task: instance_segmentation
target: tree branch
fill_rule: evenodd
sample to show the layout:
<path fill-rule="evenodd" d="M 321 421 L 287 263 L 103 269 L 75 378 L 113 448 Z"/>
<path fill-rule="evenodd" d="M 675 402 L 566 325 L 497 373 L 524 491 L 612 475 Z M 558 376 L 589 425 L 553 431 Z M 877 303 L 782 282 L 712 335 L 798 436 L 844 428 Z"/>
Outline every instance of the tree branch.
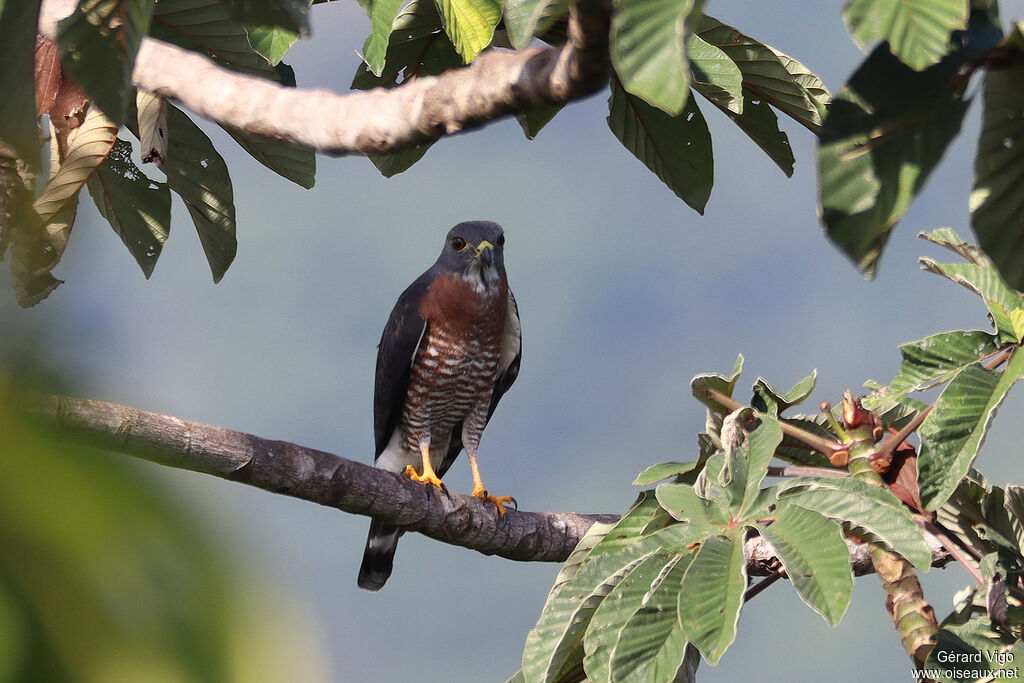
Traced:
<path fill-rule="evenodd" d="M 106 402 L 61 396 L 33 394 L 25 401 L 30 416 L 41 421 L 53 435 L 174 467 L 201 472 L 353 513 L 372 516 L 441 541 L 520 561 L 563 561 L 594 522 L 615 522 L 617 515 L 509 511 L 500 519 L 494 505 L 471 496 L 449 493 L 448 497 L 400 475 L 324 452 L 287 442 L 264 439 L 254 435 Z"/>
<path fill-rule="evenodd" d="M 500 519 L 493 505 L 476 498 L 455 493 L 445 496 L 406 477 L 311 448 L 103 401 L 42 394 L 28 394 L 19 399 L 29 415 L 55 436 L 144 459 L 163 465 L 209 474 L 360 515 L 370 515 L 443 542 L 518 561 L 564 561 L 594 522 L 614 523 L 619 515 L 509 511 Z M 780 564 L 773 546 L 764 538 L 756 535 L 745 542 L 749 575 L 764 576 L 776 573 Z M 856 576 L 872 572 L 870 545 L 848 540 L 851 565 Z M 936 543 L 933 548 L 933 565 L 942 566 L 952 557 Z"/>
<path fill-rule="evenodd" d="M 567 44 L 558 48 L 530 48 L 514 52 L 491 50 L 480 55 L 472 65 L 432 77 L 419 77 L 391 90 L 378 89 L 341 95 L 331 91 L 290 88 L 221 67 L 199 54 L 147 36 L 143 40 L 136 59 L 132 80 L 136 86 L 174 100 L 215 121 L 244 132 L 302 145 L 327 154 L 378 154 L 426 142 L 515 113 L 568 102 L 598 91 L 606 84 L 609 71 L 608 36 L 611 4 L 604 0 L 583 0 L 571 8 Z M 74 11 L 75 0 L 43 0 L 38 31 L 55 40 L 57 21 Z"/>

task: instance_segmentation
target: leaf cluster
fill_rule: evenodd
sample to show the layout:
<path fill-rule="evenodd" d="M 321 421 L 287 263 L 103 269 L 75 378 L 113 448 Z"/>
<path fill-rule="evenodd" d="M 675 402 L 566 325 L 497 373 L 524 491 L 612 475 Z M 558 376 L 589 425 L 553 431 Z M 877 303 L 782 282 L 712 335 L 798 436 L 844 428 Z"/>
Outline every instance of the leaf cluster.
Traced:
<path fill-rule="evenodd" d="M 0 50 L 5 66 L 0 82 L 6 100 L 0 114 L 0 176 L 7 216 L 0 223 L 0 258 L 10 245 L 16 297 L 22 306 L 35 305 L 62 283 L 51 274 L 61 257 L 76 215 L 79 193 L 85 186 L 99 211 L 121 239 L 148 279 L 170 232 L 171 193 L 182 199 L 196 228 L 215 281 L 221 280 L 237 249 L 234 197 L 227 166 L 207 135 L 184 112 L 157 96 L 136 90 L 130 79 L 142 38 L 150 35 L 204 55 L 226 68 L 292 86 L 295 76 L 279 60 L 298 36 L 309 32 L 305 0 L 265 3 L 228 0 L 119 0 L 103 3 L 81 1 L 73 14 L 59 23 L 56 45 L 43 38 L 34 39 L 39 3 L 0 3 Z M 314 183 L 314 152 L 226 128 L 233 139 L 261 164 L 305 188 Z M 44 180 L 40 173 L 41 141 L 38 122 L 48 119 L 50 171 Z M 159 167 L 166 180 L 151 179 L 141 168 L 137 160 Z M 122 126 L 138 140 L 138 158 Z"/>
<path fill-rule="evenodd" d="M 926 267 L 979 293 L 990 313 L 994 330 L 944 332 L 901 346 L 902 369 L 887 387 L 870 382 L 873 393 L 863 401 L 879 417 L 878 432 L 895 431 L 914 419 L 920 420 L 921 455 L 914 452 L 879 486 L 837 470 L 831 477 L 807 467 L 831 466 L 827 457 L 854 441 L 830 411 L 814 416 L 782 416 L 810 396 L 817 376 L 813 373 L 783 393 L 759 378 L 746 407 L 732 400 L 743 364 L 740 356 L 730 374 L 700 374 L 691 383 L 692 392 L 707 408 L 706 430 L 699 435 L 697 460 L 656 464 L 639 475 L 634 484 L 657 487 L 644 491 L 618 524 L 595 527 L 565 564 L 525 645 L 522 669 L 513 680 L 693 681 L 700 657 L 714 666 L 733 642 L 742 605 L 761 589 L 752 585 L 744 546 L 757 535 L 773 546 L 779 563 L 768 571 L 787 577 L 801 599 L 833 626 L 839 622 L 850 603 L 853 585 L 849 543 L 863 542 L 899 556 L 923 572 L 932 565 L 932 546 L 942 544 L 986 581 L 967 588 L 940 629 L 930 664 L 948 670 L 935 660 L 939 652 L 991 652 L 985 671 L 1006 667 L 1021 650 L 1024 588 L 1024 491 L 1019 487 L 990 487 L 972 467 L 996 407 L 1023 370 L 1020 352 L 1024 299 L 1001 280 L 993 263 L 947 228 L 926 236 L 929 241 L 948 248 L 968 261 L 941 265 L 925 259 Z M 912 394 L 942 388 L 924 418 L 925 404 Z M 774 458 L 798 467 L 769 469 Z M 770 474 L 784 477 L 779 483 L 767 483 Z"/>

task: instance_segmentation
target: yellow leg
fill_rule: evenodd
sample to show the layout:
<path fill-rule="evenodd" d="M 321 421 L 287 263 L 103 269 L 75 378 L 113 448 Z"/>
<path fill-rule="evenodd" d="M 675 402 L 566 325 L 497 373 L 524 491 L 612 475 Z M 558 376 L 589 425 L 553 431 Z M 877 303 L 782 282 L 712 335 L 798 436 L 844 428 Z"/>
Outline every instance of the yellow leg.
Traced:
<path fill-rule="evenodd" d="M 434 486 L 442 491 L 446 491 L 442 481 L 435 472 L 432 466 L 429 451 L 429 444 L 421 444 L 420 448 L 422 460 L 422 474 L 418 474 L 412 464 L 406 467 L 405 472 L 414 481 L 429 484 Z"/>
<path fill-rule="evenodd" d="M 515 498 L 508 496 L 493 496 L 488 493 L 482 482 L 479 471 L 476 455 L 473 453 L 468 453 L 474 484 L 474 488 L 470 495 L 493 503 L 497 508 L 499 516 L 503 517 L 506 511 L 506 503 L 516 504 Z"/>

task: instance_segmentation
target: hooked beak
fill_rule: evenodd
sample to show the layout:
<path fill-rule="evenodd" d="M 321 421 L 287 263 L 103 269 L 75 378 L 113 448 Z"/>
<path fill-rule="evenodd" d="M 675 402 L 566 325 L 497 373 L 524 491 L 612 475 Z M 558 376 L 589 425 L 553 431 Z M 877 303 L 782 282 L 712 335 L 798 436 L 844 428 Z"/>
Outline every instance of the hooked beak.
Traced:
<path fill-rule="evenodd" d="M 490 268 L 493 263 L 493 245 L 488 241 L 484 240 L 477 245 L 477 257 L 481 264 L 486 268 Z"/>

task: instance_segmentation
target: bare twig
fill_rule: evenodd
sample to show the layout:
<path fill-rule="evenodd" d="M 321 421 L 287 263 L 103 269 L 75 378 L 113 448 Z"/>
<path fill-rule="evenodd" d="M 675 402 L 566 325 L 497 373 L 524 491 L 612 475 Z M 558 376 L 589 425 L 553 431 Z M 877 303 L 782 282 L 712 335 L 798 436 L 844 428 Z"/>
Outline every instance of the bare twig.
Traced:
<path fill-rule="evenodd" d="M 599 91 L 607 83 L 609 64 L 608 38 L 611 3 L 604 0 L 585 0 L 572 7 L 566 44 L 558 48 L 530 48 L 514 52 L 491 50 L 480 55 L 471 66 L 446 72 L 440 76 L 416 78 L 390 90 L 379 89 L 342 95 L 331 91 L 289 88 L 223 68 L 200 54 L 148 37 L 143 39 L 135 64 L 132 81 L 140 88 L 177 101 L 203 116 L 241 131 L 293 143 L 332 155 L 383 153 L 429 141 L 484 124 L 510 114 L 571 101 Z M 45 37 L 55 38 L 57 21 L 74 11 L 75 0 L 43 0 L 38 28 Z"/>

